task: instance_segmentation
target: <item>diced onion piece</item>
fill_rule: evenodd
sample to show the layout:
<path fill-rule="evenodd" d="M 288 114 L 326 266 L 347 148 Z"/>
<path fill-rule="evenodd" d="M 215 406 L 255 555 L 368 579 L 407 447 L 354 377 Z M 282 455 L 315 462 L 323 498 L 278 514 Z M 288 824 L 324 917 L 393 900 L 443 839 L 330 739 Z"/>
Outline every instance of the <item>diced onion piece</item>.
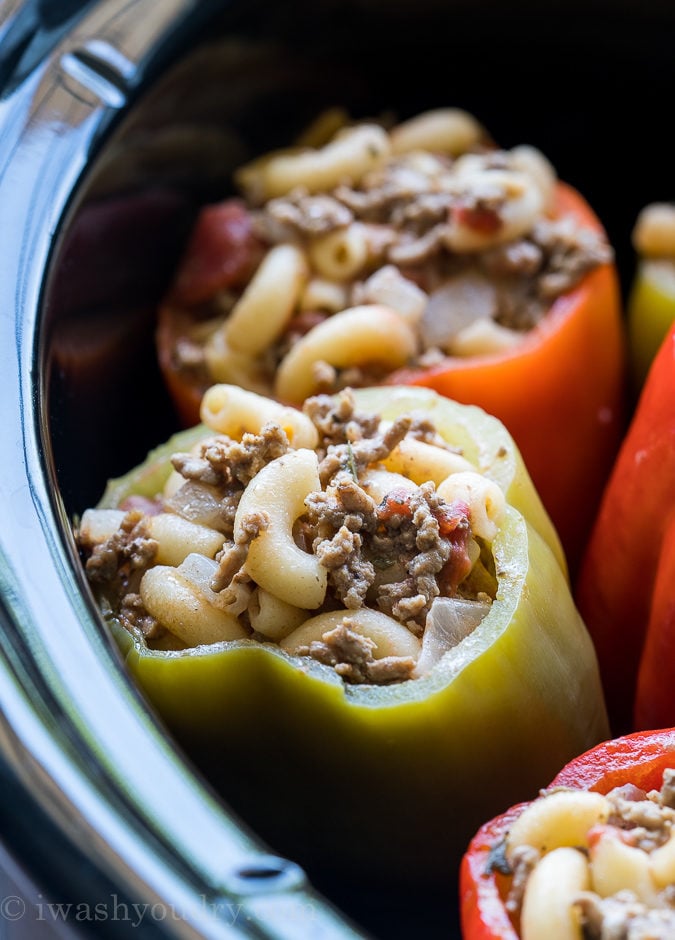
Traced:
<path fill-rule="evenodd" d="M 475 320 L 490 319 L 497 313 L 497 294 L 494 286 L 488 279 L 478 272 L 467 272 L 446 282 L 431 294 L 423 314 L 420 326 L 424 347 L 437 347 L 449 353 L 453 341 L 458 334 L 472 324 Z"/>
<path fill-rule="evenodd" d="M 118 531 L 126 514 L 124 510 L 106 509 L 86 509 L 82 516 L 79 527 L 79 540 L 81 544 L 90 547 L 104 542 Z"/>
<path fill-rule="evenodd" d="M 216 561 L 198 553 L 190 553 L 176 570 L 199 591 L 212 606 L 227 612 L 227 606 L 222 594 L 215 592 L 211 589 L 211 583 L 218 570 L 218 565 Z"/>
<path fill-rule="evenodd" d="M 216 488 L 206 484 L 187 481 L 178 474 L 182 484 L 167 501 L 168 507 L 174 512 L 193 523 L 217 530 L 224 520 L 223 501 Z"/>
<path fill-rule="evenodd" d="M 415 672 L 417 676 L 424 676 L 438 663 L 445 653 L 455 647 L 476 628 L 490 610 L 490 603 L 459 598 L 436 597 L 427 616 L 422 643 L 422 649 Z"/>
<path fill-rule="evenodd" d="M 422 317 L 428 302 L 427 294 L 410 280 L 402 275 L 394 265 L 385 265 L 369 277 L 362 286 L 360 298 L 361 303 L 383 304 L 399 313 L 411 324 L 417 324 Z"/>
<path fill-rule="evenodd" d="M 451 355 L 463 357 L 490 355 L 504 352 L 520 344 L 526 334 L 502 326 L 490 319 L 478 319 L 460 330 L 449 343 L 447 350 Z"/>

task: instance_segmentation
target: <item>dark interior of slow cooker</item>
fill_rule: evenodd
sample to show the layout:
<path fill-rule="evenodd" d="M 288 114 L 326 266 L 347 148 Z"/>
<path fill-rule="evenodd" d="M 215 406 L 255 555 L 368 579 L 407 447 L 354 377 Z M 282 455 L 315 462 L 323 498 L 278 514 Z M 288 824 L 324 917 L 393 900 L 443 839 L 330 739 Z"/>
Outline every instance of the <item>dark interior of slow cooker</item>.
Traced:
<path fill-rule="evenodd" d="M 103 147 L 57 246 L 45 298 L 45 366 L 49 380 L 50 434 L 59 483 L 68 512 L 75 515 L 98 500 L 107 478 L 124 472 L 178 426 L 155 363 L 153 340 L 155 306 L 166 286 L 199 204 L 231 193 L 231 169 L 251 155 L 287 143 L 324 107 L 344 104 L 355 118 L 390 113 L 403 118 L 428 108 L 453 104 L 473 112 L 505 148 L 528 142 L 546 152 L 561 177 L 583 191 L 605 224 L 616 253 L 625 294 L 635 265 L 629 236 L 637 213 L 645 202 L 673 197 L 666 116 L 675 77 L 671 35 L 675 17 L 665 4 L 504 4 L 386 0 L 232 5 L 209 26 L 208 34 L 142 96 Z M 452 880 L 444 898 L 428 904 L 400 894 L 364 899 L 322 873 L 309 871 L 322 889 L 379 936 L 448 936 L 454 901 Z"/>

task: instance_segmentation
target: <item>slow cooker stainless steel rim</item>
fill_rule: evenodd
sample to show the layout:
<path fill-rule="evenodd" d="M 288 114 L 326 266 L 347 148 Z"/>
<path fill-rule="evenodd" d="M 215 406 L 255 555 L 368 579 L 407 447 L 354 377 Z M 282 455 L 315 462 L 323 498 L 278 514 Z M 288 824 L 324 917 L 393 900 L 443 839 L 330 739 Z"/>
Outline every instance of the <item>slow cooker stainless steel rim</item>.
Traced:
<path fill-rule="evenodd" d="M 108 639 L 103 635 L 75 573 L 73 548 L 63 536 L 70 524 L 57 494 L 46 426 L 46 387 L 41 368 L 40 306 L 53 239 L 69 209 L 92 154 L 110 124 L 176 40 L 213 6 L 189 0 L 105 0 L 89 6 L 67 35 L 0 103 L 0 197 L 3 237 L 0 265 L 0 360 L 5 385 L 0 401 L 1 500 L 4 522 L 0 529 L 0 759 L 35 808 L 79 857 L 86 858 L 105 882 L 139 904 L 157 936 L 225 938 L 243 937 L 340 938 L 361 936 L 311 888 L 302 870 L 292 862 L 271 855 L 233 819 L 196 779 L 147 711 L 126 676 Z M 103 904 L 96 932 L 105 935 L 102 921 L 115 919 Z M 123 935 L 133 924 L 119 923 Z"/>

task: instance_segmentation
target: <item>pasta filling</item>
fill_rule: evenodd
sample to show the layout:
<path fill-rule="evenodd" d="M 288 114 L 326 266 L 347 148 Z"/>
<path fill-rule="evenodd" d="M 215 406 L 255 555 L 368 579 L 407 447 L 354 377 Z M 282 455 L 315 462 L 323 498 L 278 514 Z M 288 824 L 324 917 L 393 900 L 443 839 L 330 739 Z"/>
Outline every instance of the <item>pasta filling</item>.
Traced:
<path fill-rule="evenodd" d="M 209 248 L 196 238 L 188 250 L 168 302 L 176 323 L 171 365 L 202 383 L 229 382 L 297 403 L 316 393 L 376 384 L 401 367 L 435 367 L 447 356 L 467 357 L 505 352 L 519 343 L 544 317 L 555 299 L 571 290 L 588 271 L 611 260 L 612 252 L 604 237 L 567 216 L 554 216 L 556 172 L 539 150 L 527 146 L 499 150 L 472 116 L 452 108 L 428 113 L 387 130 L 376 124 L 346 124 L 332 137 L 295 151 L 272 153 L 242 168 L 235 177 L 244 198 L 221 204 L 218 241 L 227 272 L 203 290 L 196 273 Z"/>
<path fill-rule="evenodd" d="M 179 649 L 231 639 L 276 643 L 290 653 L 311 658 L 334 669 L 347 683 L 394 683 L 423 675 L 479 625 L 496 595 L 497 583 L 491 545 L 506 507 L 503 492 L 442 438 L 430 421 L 420 414 L 405 415 L 387 423 L 377 415 L 357 410 L 351 390 L 311 397 L 300 412 L 233 386 L 213 386 L 203 399 L 202 414 L 211 431 L 191 452 L 172 455 L 172 473 L 162 491 L 152 498 L 129 495 L 117 509 L 88 509 L 83 515 L 76 535 L 89 579 L 111 614 L 154 649 Z"/>
<path fill-rule="evenodd" d="M 506 905 L 524 940 L 554 937 L 564 940 L 665 940 L 675 935 L 675 769 L 665 770 L 661 789 L 647 792 L 630 783 L 613 789 L 606 795 L 560 787 L 545 791 L 515 821 L 504 842 L 493 853 L 492 866 L 510 877 Z"/>

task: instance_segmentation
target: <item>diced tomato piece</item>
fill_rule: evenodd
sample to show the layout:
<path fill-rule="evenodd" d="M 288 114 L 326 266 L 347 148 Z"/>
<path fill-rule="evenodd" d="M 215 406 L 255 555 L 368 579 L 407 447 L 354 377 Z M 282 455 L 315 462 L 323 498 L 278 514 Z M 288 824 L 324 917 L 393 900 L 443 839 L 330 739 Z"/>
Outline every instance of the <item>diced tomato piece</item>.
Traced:
<path fill-rule="evenodd" d="M 410 492 L 401 487 L 400 489 L 394 489 L 387 494 L 377 508 L 377 514 L 380 521 L 385 522 L 397 516 L 408 518 L 412 517 L 412 510 L 410 504 Z"/>
<path fill-rule="evenodd" d="M 221 289 L 243 287 L 252 275 L 260 261 L 264 251 L 263 243 L 254 233 L 250 214 L 242 201 L 232 199 L 204 207 L 199 214 L 182 259 L 170 295 L 171 302 L 181 305 L 190 305 L 202 303 L 212 298 Z"/>
<path fill-rule="evenodd" d="M 464 530 L 468 529 L 469 511 L 468 505 L 462 501 L 456 501 L 449 504 L 445 504 L 439 507 L 434 511 L 434 515 L 439 525 L 439 531 L 442 537 L 446 538 L 461 526 Z"/>
<path fill-rule="evenodd" d="M 495 210 L 484 207 L 470 207 L 461 205 L 453 208 L 453 215 L 458 223 L 480 233 L 488 235 L 496 232 L 502 227 L 502 221 L 499 215 Z"/>
<path fill-rule="evenodd" d="M 440 535 L 450 542 L 451 552 L 448 560 L 439 574 L 439 586 L 442 594 L 449 596 L 453 595 L 458 587 L 471 571 L 472 565 L 468 552 L 468 546 L 471 536 L 471 529 L 469 519 L 469 506 L 460 500 L 450 504 L 439 507 L 434 511 L 434 515 L 438 522 Z"/>

